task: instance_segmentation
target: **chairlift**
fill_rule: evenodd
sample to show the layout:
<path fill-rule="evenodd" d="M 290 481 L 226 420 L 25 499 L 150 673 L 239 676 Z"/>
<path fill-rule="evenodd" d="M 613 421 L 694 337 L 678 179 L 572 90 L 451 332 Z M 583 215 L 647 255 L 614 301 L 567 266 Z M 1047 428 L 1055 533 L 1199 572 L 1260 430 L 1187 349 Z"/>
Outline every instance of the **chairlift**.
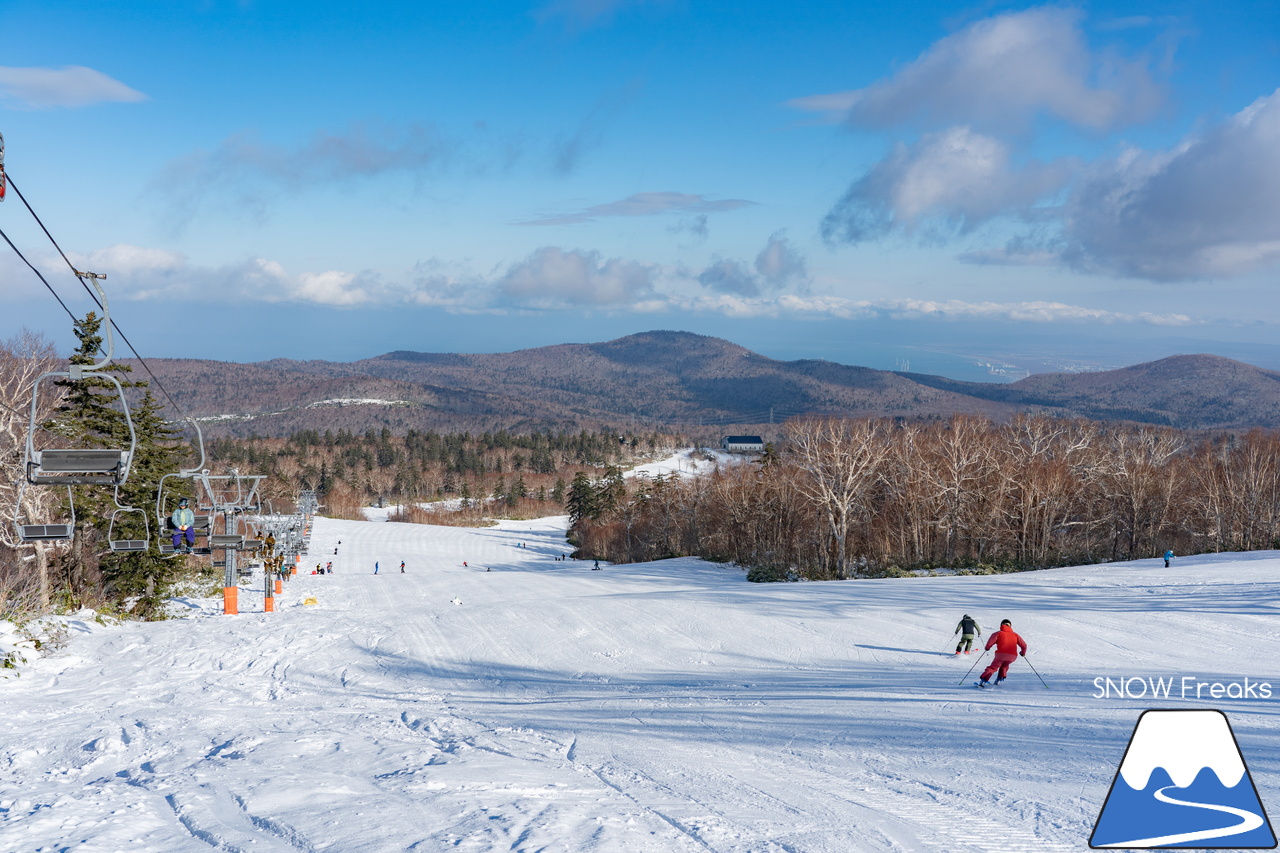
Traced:
<path fill-rule="evenodd" d="M 200 455 L 199 463 L 194 467 L 187 469 L 180 468 L 177 472 L 171 472 L 163 475 L 160 479 L 157 490 L 156 513 L 158 523 L 163 530 L 169 515 L 167 505 L 175 486 L 169 482 L 172 478 L 193 480 L 202 473 L 205 463 L 205 451 L 202 432 L 198 423 L 192 418 L 185 418 L 196 430 L 197 439 L 196 446 Z"/>
<path fill-rule="evenodd" d="M 105 293 L 98 281 L 102 276 L 92 273 L 77 273 L 81 278 L 90 281 L 98 293 L 103 312 L 103 323 L 107 347 L 102 361 L 91 365 L 69 365 L 66 371 L 50 371 L 40 375 L 32 384 L 30 418 L 26 437 L 24 467 L 27 482 L 34 485 L 103 485 L 118 486 L 126 482 L 137 445 L 136 434 L 122 384 L 113 374 L 102 372 L 112 362 L 114 354 L 114 337 Z M 40 428 L 37 419 L 41 385 L 54 378 L 65 378 L 73 383 L 96 377 L 109 383 L 116 389 L 129 434 L 129 448 L 35 448 L 35 434 Z"/>
<path fill-rule="evenodd" d="M 14 523 L 20 540 L 24 543 L 42 541 L 68 541 L 73 539 L 75 524 L 74 501 L 71 488 L 67 486 L 68 496 L 68 504 L 71 517 L 69 522 L 57 524 L 24 524 L 21 517 L 22 511 L 22 500 L 27 483 L 20 481 L 18 497 L 15 503 Z"/>
<path fill-rule="evenodd" d="M 164 556 L 178 556 L 186 553 L 181 549 L 175 548 L 172 542 L 173 533 L 177 530 L 172 521 L 171 516 L 166 516 L 162 522 L 159 543 L 159 551 Z M 196 540 L 210 537 L 212 520 L 210 515 L 197 513 L 193 513 L 192 531 Z M 192 546 L 191 554 L 206 555 L 210 553 L 210 549 L 207 545 L 203 547 Z"/>
<path fill-rule="evenodd" d="M 113 512 L 109 524 L 107 538 L 109 549 L 115 553 L 135 553 L 148 551 L 149 545 L 149 525 L 146 510 L 121 504 L 119 498 L 119 491 L 117 487 L 114 497 L 116 508 Z M 144 534 L 142 539 L 116 539 L 116 526 L 122 515 L 126 517 L 133 514 L 141 515 L 144 527 Z"/>
<path fill-rule="evenodd" d="M 199 472 L 198 477 L 214 512 L 257 515 L 261 515 L 261 503 L 257 493 L 258 486 L 265 475 L 241 475 L 237 469 L 231 469 L 229 473 L 224 475 L 213 475 L 207 470 Z"/>
<path fill-rule="evenodd" d="M 168 505 L 176 490 L 176 480 L 197 480 L 201 474 L 208 474 L 204 469 L 206 458 L 202 431 L 198 422 L 191 418 L 185 418 L 197 432 L 195 446 L 199 453 L 199 462 L 193 468 L 181 468 L 176 472 L 167 473 L 161 477 L 157 487 L 156 514 L 158 526 L 158 549 L 161 555 L 168 557 L 181 556 L 184 552 L 172 545 L 172 534 L 174 530 Z M 197 505 L 192 528 L 197 538 L 202 536 L 207 537 L 211 528 L 212 507 Z M 209 554 L 209 548 L 192 548 L 192 554 Z"/>

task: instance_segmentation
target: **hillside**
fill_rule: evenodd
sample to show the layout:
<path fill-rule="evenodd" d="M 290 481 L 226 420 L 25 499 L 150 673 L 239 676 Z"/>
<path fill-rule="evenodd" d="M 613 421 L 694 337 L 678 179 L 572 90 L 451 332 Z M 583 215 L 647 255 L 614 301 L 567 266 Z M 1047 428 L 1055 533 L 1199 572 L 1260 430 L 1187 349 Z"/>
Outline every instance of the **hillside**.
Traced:
<path fill-rule="evenodd" d="M 817 360 L 778 361 L 721 339 L 680 332 L 654 331 L 596 344 L 566 344 L 502 353 L 477 354 L 397 352 L 350 363 L 278 359 L 255 364 L 159 359 L 147 362 L 186 411 L 209 420 L 210 433 L 281 435 L 301 429 L 483 430 L 572 429 L 610 425 L 691 427 L 770 424 L 801 413 L 858 416 L 925 417 L 970 413 L 1001 419 L 1026 411 L 1205 428 L 1280 427 L 1280 374 L 1212 355 L 1180 356 L 1100 374 L 1038 374 L 1011 385 L 961 382 L 940 377 L 878 370 Z"/>
<path fill-rule="evenodd" d="M 1262 799 L 1274 816 L 1280 796 L 1275 695 L 1256 693 L 1275 655 L 1276 552 L 1179 557 L 1171 569 L 1153 560 L 1008 575 L 793 584 L 747 584 L 739 570 L 689 558 L 602 568 L 553 558 L 566 550 L 562 520 L 507 522 L 491 530 L 317 519 L 303 573 L 287 585 L 274 614 L 261 614 L 260 576 L 240 589 L 241 616 L 104 626 L 83 615 L 71 620 L 68 646 L 30 664 L 0 692 L 8 736 L 0 748 L 0 846 L 7 850 L 199 851 L 569 850 L 578 853 L 814 853 L 1084 851 L 1137 719 L 1146 708 L 1220 709 L 1227 714 Z M 991 657 L 951 657 L 953 627 L 966 612 L 988 632 L 1008 617 L 1031 647 L 998 690 L 977 691 L 965 671 Z M 1126 681 L 1135 696 L 1157 677 L 1174 686 L 1169 698 L 1102 696 L 1096 680 Z M 1231 697 L 1196 699 L 1196 688 L 1215 681 L 1235 686 Z M 305 567 L 332 559 L 336 574 L 310 577 Z M 213 601 L 186 601 L 188 612 L 207 616 Z M 1227 642 L 1186 642 L 1189 636 L 1227 638 Z"/>
<path fill-rule="evenodd" d="M 1036 374 L 1008 385 L 957 382 L 936 377 L 913 375 L 914 380 L 937 388 L 1006 404 L 1064 412 L 1098 420 L 1123 420 L 1163 424 L 1189 429 L 1280 427 L 1280 373 L 1214 355 L 1198 354 L 1173 356 L 1153 362 L 1098 373 Z"/>

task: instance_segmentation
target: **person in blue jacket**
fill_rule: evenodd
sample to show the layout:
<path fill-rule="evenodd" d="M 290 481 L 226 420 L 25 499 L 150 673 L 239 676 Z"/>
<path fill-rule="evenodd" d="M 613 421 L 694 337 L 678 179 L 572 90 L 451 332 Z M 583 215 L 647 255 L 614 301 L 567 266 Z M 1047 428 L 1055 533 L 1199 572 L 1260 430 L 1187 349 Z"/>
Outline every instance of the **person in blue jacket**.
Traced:
<path fill-rule="evenodd" d="M 180 498 L 177 507 L 170 518 L 173 529 L 172 540 L 175 552 L 191 553 L 195 542 L 194 523 L 194 514 L 189 507 L 187 498 Z M 185 547 L 182 543 L 185 538 Z"/>
<path fill-rule="evenodd" d="M 1173 551 L 1170 549 L 1163 554 L 1165 568 L 1169 568 L 1172 560 L 1175 556 Z"/>

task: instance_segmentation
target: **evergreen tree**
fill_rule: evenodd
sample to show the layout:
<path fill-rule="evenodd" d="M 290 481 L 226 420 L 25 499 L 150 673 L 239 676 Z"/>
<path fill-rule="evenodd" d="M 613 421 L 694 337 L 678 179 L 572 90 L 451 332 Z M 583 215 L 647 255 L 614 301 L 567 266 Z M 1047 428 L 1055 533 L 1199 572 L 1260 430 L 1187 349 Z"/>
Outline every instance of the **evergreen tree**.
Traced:
<path fill-rule="evenodd" d="M 596 502 L 597 512 L 593 517 L 599 517 L 617 512 L 621 507 L 626 494 L 622 470 L 615 466 L 609 466 L 604 477 L 598 486 Z"/>
<path fill-rule="evenodd" d="M 64 391 L 63 399 L 46 429 L 65 438 L 71 447 L 131 449 L 131 439 L 120 395 L 114 382 L 100 376 L 90 376 L 78 380 L 60 379 L 54 383 Z M 116 509 L 111 488 L 78 486 L 72 489 L 76 518 L 76 529 L 71 549 L 62 556 L 67 594 L 76 599 L 95 593 L 100 582 L 95 552 L 105 536 L 112 514 Z M 69 360 L 72 365 L 90 366 L 99 363 L 98 352 L 103 351 L 102 319 L 92 310 L 83 320 L 74 321 L 73 330 L 80 344 Z M 111 363 L 102 369 L 126 374 L 132 369 L 128 366 Z M 123 388 L 135 387 L 141 383 L 124 382 L 120 382 Z"/>
<path fill-rule="evenodd" d="M 91 376 L 80 380 L 58 379 L 54 384 L 64 390 L 64 397 L 47 429 L 64 436 L 75 446 L 103 448 L 109 447 L 128 448 L 130 436 L 119 393 L 114 383 L 100 376 Z M 81 344 L 69 359 L 70 365 L 91 366 L 99 361 L 97 354 L 102 349 L 103 337 L 99 333 L 102 321 L 92 310 L 83 320 L 74 321 L 74 333 Z M 131 373 L 131 366 L 112 363 L 105 366 L 102 370 L 123 373 Z M 121 381 L 122 388 L 140 387 L 146 384 Z"/>
<path fill-rule="evenodd" d="M 112 510 L 111 516 L 96 522 L 105 542 L 108 531 L 114 539 L 147 539 L 148 528 L 143 516 L 150 516 L 156 503 L 161 477 L 179 470 L 185 452 L 183 446 L 174 444 L 182 434 L 161 416 L 161 407 L 149 390 L 131 410 L 137 437 L 137 446 L 129 479 L 119 490 L 118 501 L 123 506 L 138 509 L 142 512 Z M 117 554 L 107 551 L 99 563 L 107 597 L 117 600 L 130 597 L 139 598 L 135 611 L 144 616 L 152 616 L 160 604 L 165 590 L 182 563 L 161 556 L 154 546 L 164 531 L 152 529 L 150 538 L 152 545 L 147 551 Z"/>
<path fill-rule="evenodd" d="M 755 461 L 764 468 L 768 469 L 778 465 L 780 461 L 779 456 L 774 444 L 771 441 L 765 444 L 763 452 Z"/>
<path fill-rule="evenodd" d="M 565 503 L 572 525 L 585 518 L 596 518 L 599 513 L 596 489 L 585 472 L 576 472 Z"/>

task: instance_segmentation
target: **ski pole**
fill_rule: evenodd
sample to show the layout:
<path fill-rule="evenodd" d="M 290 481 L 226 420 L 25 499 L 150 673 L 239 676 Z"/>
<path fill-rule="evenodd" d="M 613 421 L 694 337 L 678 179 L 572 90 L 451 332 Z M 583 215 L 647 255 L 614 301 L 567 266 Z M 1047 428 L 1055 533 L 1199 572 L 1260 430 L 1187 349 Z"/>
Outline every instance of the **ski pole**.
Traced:
<path fill-rule="evenodd" d="M 985 656 L 988 650 L 984 650 L 984 651 L 977 661 L 976 660 L 969 670 L 959 683 L 959 685 L 963 685 L 973 670 L 981 661 Z"/>
<path fill-rule="evenodd" d="M 1045 688 L 1049 690 L 1049 687 L 1042 677 L 1039 674 L 1025 654 L 1022 657 L 1032 669 L 1033 671 L 1041 681 Z"/>

